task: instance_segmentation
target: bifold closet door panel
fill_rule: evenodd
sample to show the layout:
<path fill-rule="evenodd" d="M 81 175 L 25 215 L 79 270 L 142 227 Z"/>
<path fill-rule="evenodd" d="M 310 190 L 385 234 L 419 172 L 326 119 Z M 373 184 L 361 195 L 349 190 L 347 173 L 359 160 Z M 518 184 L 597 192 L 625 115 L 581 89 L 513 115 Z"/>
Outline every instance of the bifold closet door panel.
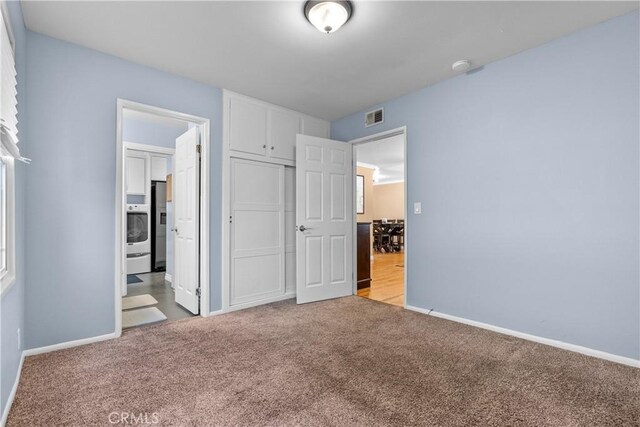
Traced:
<path fill-rule="evenodd" d="M 285 211 L 284 166 L 238 159 L 231 159 L 231 260 L 230 277 L 231 281 L 230 304 L 235 305 L 251 302 L 284 294 L 285 289 Z"/>

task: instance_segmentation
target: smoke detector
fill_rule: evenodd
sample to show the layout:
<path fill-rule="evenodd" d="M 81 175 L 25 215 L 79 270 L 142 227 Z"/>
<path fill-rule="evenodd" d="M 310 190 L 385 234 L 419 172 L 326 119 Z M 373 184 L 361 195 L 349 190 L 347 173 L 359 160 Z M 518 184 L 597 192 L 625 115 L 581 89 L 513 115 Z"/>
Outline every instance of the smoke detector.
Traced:
<path fill-rule="evenodd" d="M 452 70 L 455 72 L 464 72 L 468 71 L 471 67 L 471 62 L 468 60 L 461 60 L 454 62 L 452 65 Z"/>

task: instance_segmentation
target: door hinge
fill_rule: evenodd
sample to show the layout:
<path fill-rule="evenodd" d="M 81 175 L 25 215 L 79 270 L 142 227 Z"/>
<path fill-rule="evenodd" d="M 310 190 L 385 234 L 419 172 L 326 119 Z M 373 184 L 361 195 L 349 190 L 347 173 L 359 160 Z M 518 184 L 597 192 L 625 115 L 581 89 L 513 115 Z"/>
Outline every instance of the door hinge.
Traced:
<path fill-rule="evenodd" d="M 196 292 L 195 292 L 197 297 L 200 297 L 201 295 L 201 289 L 199 286 L 196 290 Z"/>
<path fill-rule="evenodd" d="M 201 146 L 202 148 L 201 144 L 197 144 L 199 145 L 196 145 L 196 152 L 199 154 L 201 154 Z"/>

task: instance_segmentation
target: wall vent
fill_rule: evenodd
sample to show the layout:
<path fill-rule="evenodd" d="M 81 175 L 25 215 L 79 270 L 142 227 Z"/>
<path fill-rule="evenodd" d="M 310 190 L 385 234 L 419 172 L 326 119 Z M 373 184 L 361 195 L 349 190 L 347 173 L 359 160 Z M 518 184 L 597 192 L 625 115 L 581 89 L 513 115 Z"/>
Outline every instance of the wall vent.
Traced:
<path fill-rule="evenodd" d="M 384 110 L 381 108 L 376 110 L 366 113 L 365 118 L 365 126 L 368 127 L 382 123 L 383 123 L 384 119 Z"/>

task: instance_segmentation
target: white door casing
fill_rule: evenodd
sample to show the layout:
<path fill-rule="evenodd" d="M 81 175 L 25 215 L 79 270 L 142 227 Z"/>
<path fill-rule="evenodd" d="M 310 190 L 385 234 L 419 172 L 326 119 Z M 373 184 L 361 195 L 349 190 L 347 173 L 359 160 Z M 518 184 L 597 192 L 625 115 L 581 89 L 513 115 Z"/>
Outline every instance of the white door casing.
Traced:
<path fill-rule="evenodd" d="M 353 293 L 353 253 L 352 248 L 353 236 L 352 145 L 341 142 L 322 138 L 301 135 L 297 135 L 296 146 L 296 192 L 297 244 L 296 251 L 297 267 L 296 294 L 298 304 L 350 295 Z"/>
<path fill-rule="evenodd" d="M 235 306 L 284 295 L 285 291 L 285 234 L 284 230 L 285 216 L 284 166 L 261 162 L 231 158 L 231 215 L 230 240 L 231 244 L 230 289 L 230 305 Z"/>
<path fill-rule="evenodd" d="M 176 146 L 174 172 L 174 188 L 173 197 L 175 217 L 174 222 L 174 273 L 173 280 L 175 291 L 175 301 L 194 314 L 199 314 L 199 297 L 197 291 L 199 287 L 199 185 L 199 155 L 197 151 L 199 143 L 198 130 L 195 126 L 176 139 Z"/>

